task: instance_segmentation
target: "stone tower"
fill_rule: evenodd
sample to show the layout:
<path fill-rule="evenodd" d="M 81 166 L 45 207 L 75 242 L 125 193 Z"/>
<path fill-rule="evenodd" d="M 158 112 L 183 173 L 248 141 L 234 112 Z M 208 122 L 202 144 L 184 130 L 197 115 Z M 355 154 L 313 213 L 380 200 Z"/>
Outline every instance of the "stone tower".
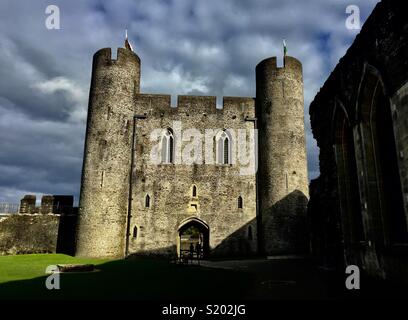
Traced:
<path fill-rule="evenodd" d="M 125 244 L 129 188 L 129 179 L 132 153 L 133 131 L 134 98 L 140 89 L 140 59 L 133 51 L 123 48 L 118 48 L 116 60 L 111 58 L 111 48 L 105 48 L 96 52 L 93 58 L 92 77 L 90 90 L 85 147 L 81 186 L 79 218 L 77 231 L 76 248 L 76 256 L 99 257 L 123 257 L 125 253 Z"/>
<path fill-rule="evenodd" d="M 308 247 L 306 224 L 306 209 L 308 198 L 308 184 L 304 124 L 304 111 L 302 65 L 298 60 L 292 57 L 286 56 L 283 68 L 277 67 L 276 62 L 276 57 L 269 58 L 262 61 L 256 66 L 256 111 L 258 120 L 259 138 L 258 192 L 259 210 L 263 234 L 261 242 L 266 254 L 279 254 L 298 253 L 306 251 Z"/>

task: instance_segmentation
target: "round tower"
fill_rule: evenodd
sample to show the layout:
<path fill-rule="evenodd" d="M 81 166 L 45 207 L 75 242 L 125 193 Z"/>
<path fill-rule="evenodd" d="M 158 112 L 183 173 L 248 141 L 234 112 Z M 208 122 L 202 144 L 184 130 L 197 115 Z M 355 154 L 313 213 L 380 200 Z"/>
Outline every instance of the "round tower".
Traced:
<path fill-rule="evenodd" d="M 111 48 L 105 48 L 96 52 L 93 58 L 92 76 L 89 99 L 88 114 L 84 154 L 76 243 L 76 255 L 87 257 L 123 257 L 125 253 L 125 244 L 129 187 L 129 181 L 133 136 L 134 96 L 140 91 L 140 59 L 133 51 L 123 48 L 118 48 L 116 60 L 111 58 Z"/>
<path fill-rule="evenodd" d="M 306 224 L 306 209 L 308 198 L 308 184 L 304 121 L 304 111 L 302 65 L 298 60 L 292 57 L 286 56 L 283 67 L 277 67 L 276 57 L 269 58 L 262 61 L 256 66 L 256 109 L 258 121 L 259 150 L 258 183 L 259 207 L 259 215 L 262 227 L 262 246 L 266 255 L 298 253 L 305 252 L 308 247 Z"/>

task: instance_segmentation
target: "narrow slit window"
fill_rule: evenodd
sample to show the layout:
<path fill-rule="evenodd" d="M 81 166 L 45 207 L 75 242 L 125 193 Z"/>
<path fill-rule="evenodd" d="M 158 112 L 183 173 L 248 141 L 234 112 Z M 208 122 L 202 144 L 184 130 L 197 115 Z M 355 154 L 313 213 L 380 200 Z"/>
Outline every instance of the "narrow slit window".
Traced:
<path fill-rule="evenodd" d="M 243 208 L 243 200 L 241 196 L 239 196 L 238 199 L 238 208 L 241 209 Z"/>
<path fill-rule="evenodd" d="M 106 171 L 102 170 L 101 175 L 101 180 L 100 187 L 102 188 L 104 185 L 105 172 Z"/>
<path fill-rule="evenodd" d="M 173 156 L 174 158 L 174 151 L 173 153 L 174 147 L 174 138 L 172 134 L 169 138 L 169 151 L 168 149 L 169 157 L 168 156 L 169 160 L 168 162 L 171 163 L 175 162 L 174 161 Z"/>
<path fill-rule="evenodd" d="M 138 234 L 138 229 L 136 225 L 133 230 L 133 238 L 137 238 Z"/>
<path fill-rule="evenodd" d="M 195 197 L 197 196 L 197 189 L 195 185 L 194 184 L 192 191 L 192 196 Z"/>
<path fill-rule="evenodd" d="M 146 195 L 145 200 L 145 207 L 148 208 L 150 207 L 150 196 L 148 195 Z"/>
<path fill-rule="evenodd" d="M 226 139 L 225 137 L 224 144 L 224 155 L 223 162 L 224 164 L 228 164 L 229 162 L 229 141 L 228 136 Z"/>

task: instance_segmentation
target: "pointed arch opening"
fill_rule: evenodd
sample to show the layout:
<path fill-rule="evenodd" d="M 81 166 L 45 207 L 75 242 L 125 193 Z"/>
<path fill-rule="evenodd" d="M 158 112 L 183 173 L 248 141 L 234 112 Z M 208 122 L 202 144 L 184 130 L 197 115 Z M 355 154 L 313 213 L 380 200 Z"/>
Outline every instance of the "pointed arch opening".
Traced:
<path fill-rule="evenodd" d="M 385 93 L 384 85 L 379 72 L 372 66 L 366 64 L 359 91 L 357 103 L 357 112 L 360 122 L 359 134 L 361 142 L 361 159 L 362 159 L 367 202 L 367 211 L 373 222 L 373 234 L 381 234 L 385 243 L 408 243 L 407 221 L 403 201 L 396 146 L 390 102 Z"/>
<path fill-rule="evenodd" d="M 231 136 L 228 131 L 225 129 L 221 131 L 216 135 L 216 163 L 219 164 L 225 165 L 233 163 L 232 162 L 232 140 Z"/>
<path fill-rule="evenodd" d="M 209 227 L 204 221 L 200 219 L 195 217 L 191 217 L 183 221 L 178 228 L 178 233 L 179 237 L 178 242 L 178 253 L 180 257 L 186 257 L 200 259 L 208 257 L 210 247 L 209 246 L 209 240 L 210 232 Z"/>
<path fill-rule="evenodd" d="M 197 197 L 197 189 L 196 185 L 193 185 L 192 190 L 192 197 Z"/>
<path fill-rule="evenodd" d="M 150 208 L 150 197 L 148 193 L 145 197 L 145 206 L 146 208 Z"/>
<path fill-rule="evenodd" d="M 165 131 L 162 138 L 162 146 L 161 151 L 162 163 L 165 164 L 169 164 L 174 163 L 174 134 L 172 129 L 168 127 Z"/>

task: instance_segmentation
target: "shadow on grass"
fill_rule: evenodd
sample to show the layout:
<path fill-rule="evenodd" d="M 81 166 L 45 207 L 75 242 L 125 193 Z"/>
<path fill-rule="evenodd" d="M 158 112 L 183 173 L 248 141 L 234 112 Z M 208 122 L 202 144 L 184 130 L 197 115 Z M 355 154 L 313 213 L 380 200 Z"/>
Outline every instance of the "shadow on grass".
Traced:
<path fill-rule="evenodd" d="M 126 260 L 111 261 L 95 266 L 100 271 L 87 273 L 60 274 L 60 290 L 48 290 L 45 286 L 46 275 L 32 279 L 7 282 L 0 284 L 0 299 L 129 299 L 152 300 L 166 299 L 177 300 L 192 300 L 225 298 L 236 299 L 244 298 L 250 284 L 250 279 L 248 275 L 239 271 L 212 269 L 195 266 L 172 265 L 165 260 L 157 259 L 133 258 Z"/>

